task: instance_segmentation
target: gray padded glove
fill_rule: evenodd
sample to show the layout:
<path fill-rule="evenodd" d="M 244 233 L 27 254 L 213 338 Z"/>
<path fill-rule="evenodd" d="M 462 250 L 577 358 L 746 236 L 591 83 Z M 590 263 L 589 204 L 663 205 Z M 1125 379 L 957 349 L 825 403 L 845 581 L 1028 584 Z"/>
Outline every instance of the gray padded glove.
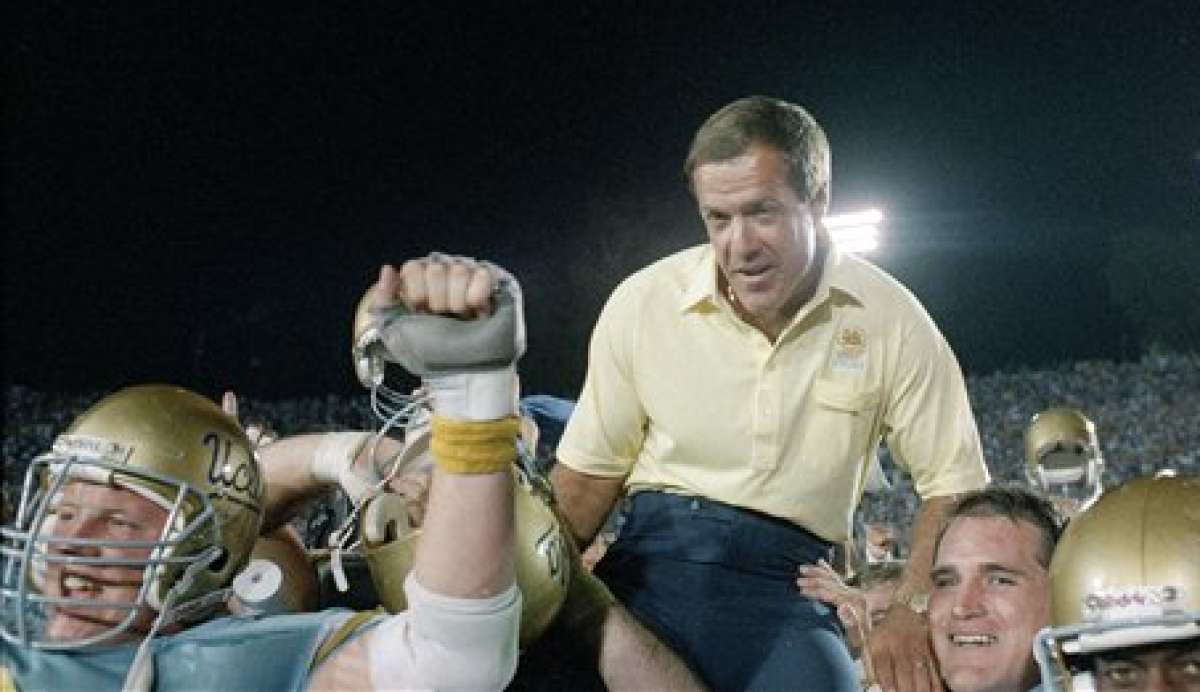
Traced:
<path fill-rule="evenodd" d="M 524 353 L 526 342 L 521 291 L 518 283 L 508 272 L 493 264 L 484 262 L 497 276 L 493 310 L 489 316 L 469 319 L 413 312 L 402 304 L 370 311 L 376 323 L 384 358 L 421 377 L 432 398 L 434 411 L 447 417 L 465 420 L 496 420 L 515 413 L 517 396 L 516 363 Z M 476 263 L 473 259 L 456 257 L 457 261 Z M 440 259 L 447 256 L 434 253 L 430 259 Z"/>

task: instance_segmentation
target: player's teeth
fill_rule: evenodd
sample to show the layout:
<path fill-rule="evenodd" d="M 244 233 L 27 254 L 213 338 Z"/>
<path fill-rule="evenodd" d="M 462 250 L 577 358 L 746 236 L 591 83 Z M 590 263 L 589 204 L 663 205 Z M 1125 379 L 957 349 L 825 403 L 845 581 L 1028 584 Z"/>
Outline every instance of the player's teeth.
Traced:
<path fill-rule="evenodd" d="M 995 642 L 996 638 L 988 635 L 956 635 L 952 637 L 953 643 L 959 646 L 984 646 L 989 645 Z"/>
<path fill-rule="evenodd" d="M 91 589 L 92 583 L 88 580 L 76 575 L 69 575 L 64 578 L 63 583 L 66 588 L 74 590 L 86 590 Z"/>

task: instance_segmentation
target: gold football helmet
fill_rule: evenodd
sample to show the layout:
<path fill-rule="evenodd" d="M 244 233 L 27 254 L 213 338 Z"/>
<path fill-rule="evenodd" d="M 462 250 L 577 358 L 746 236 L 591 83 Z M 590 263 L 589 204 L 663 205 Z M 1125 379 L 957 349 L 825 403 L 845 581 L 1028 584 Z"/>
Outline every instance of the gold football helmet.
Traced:
<path fill-rule="evenodd" d="M 522 594 L 521 646 L 528 646 L 550 626 L 562 605 L 574 570 L 579 568 L 579 559 L 573 543 L 565 533 L 553 506 L 548 482 L 525 464 L 518 464 L 514 466 L 515 577 Z M 412 521 L 407 499 L 397 494 L 385 493 L 369 499 L 361 520 L 362 549 L 381 602 L 391 613 L 405 610 L 407 603 L 402 584 L 414 565 L 419 527 Z M 419 433 L 413 444 L 427 447 Z"/>
<path fill-rule="evenodd" d="M 1200 478 L 1165 476 L 1135 478 L 1107 492 L 1092 507 L 1070 521 L 1056 548 L 1050 568 L 1052 595 L 1051 625 L 1038 634 L 1035 649 L 1046 690 L 1094 689 L 1088 657 L 1096 652 L 1200 637 Z"/>
<path fill-rule="evenodd" d="M 5 640 L 43 648 L 68 649 L 106 641 L 129 629 L 143 603 L 175 620 L 192 621 L 204 618 L 223 605 L 224 591 L 247 561 L 259 531 L 265 490 L 250 442 L 241 427 L 214 402 L 191 392 L 170 386 L 148 385 L 128 388 L 107 396 L 78 417 L 54 442 L 51 450 L 34 460 L 28 469 L 15 525 L 3 529 L 3 561 L 0 599 L 3 603 L 3 635 Z M 87 557 L 104 546 L 145 549 L 145 559 L 122 559 L 120 565 L 142 569 L 143 577 L 136 602 L 118 605 L 129 614 L 120 624 L 87 639 L 49 641 L 40 636 L 38 620 L 57 609 L 113 609 L 113 603 L 84 598 L 52 595 L 44 581 L 48 568 L 84 564 L 113 566 L 103 557 Z M 56 506 L 67 483 L 78 480 L 121 487 L 136 493 L 168 510 L 167 520 L 157 540 L 132 542 L 56 536 Z"/>
<path fill-rule="evenodd" d="M 1061 509 L 1072 515 L 1084 509 L 1098 498 L 1103 489 L 1102 478 L 1104 464 L 1094 423 L 1075 408 L 1057 405 L 1034 416 L 1025 431 L 1025 465 L 1027 477 L 1030 483 L 1044 493 Z"/>

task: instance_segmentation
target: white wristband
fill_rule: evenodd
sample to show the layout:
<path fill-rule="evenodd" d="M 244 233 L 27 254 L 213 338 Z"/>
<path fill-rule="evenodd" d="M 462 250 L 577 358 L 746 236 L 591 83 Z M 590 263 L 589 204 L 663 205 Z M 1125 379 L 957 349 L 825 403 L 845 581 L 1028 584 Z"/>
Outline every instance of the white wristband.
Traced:
<path fill-rule="evenodd" d="M 371 432 L 341 432 L 324 434 L 313 455 L 310 468 L 312 475 L 323 484 L 340 484 L 343 490 L 355 501 L 360 500 L 373 486 L 376 479 L 371 478 L 375 473 L 372 467 L 368 465 L 367 477 L 361 476 L 353 471 L 354 461 L 370 440 Z"/>
<path fill-rule="evenodd" d="M 423 381 L 432 399 L 432 407 L 435 413 L 447 418 L 466 421 L 488 421 L 499 420 L 514 415 L 517 409 L 517 380 L 515 367 L 486 372 L 428 376 Z"/>

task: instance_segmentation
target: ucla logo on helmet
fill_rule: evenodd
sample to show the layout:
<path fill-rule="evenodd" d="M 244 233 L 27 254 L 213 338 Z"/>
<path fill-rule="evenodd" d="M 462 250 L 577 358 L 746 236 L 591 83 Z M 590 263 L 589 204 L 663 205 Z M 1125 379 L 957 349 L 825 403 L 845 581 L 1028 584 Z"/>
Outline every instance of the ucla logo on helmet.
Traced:
<path fill-rule="evenodd" d="M 264 494 L 264 484 L 256 464 L 242 456 L 243 449 L 235 449 L 232 440 L 215 432 L 208 432 L 203 439 L 203 443 L 210 449 L 211 457 L 207 477 L 210 484 L 216 488 L 223 488 L 232 494 L 260 504 Z"/>

